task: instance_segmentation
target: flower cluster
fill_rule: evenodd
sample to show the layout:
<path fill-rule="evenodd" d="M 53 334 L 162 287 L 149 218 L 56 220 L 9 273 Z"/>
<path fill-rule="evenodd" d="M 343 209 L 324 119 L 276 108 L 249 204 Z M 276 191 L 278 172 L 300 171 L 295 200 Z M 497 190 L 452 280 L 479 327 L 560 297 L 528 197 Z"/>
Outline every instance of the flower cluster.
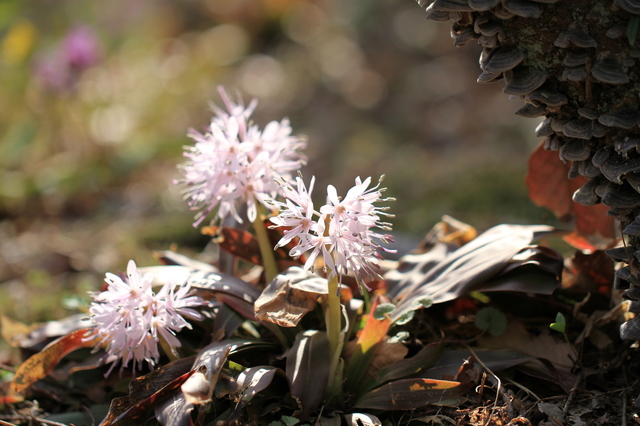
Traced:
<path fill-rule="evenodd" d="M 255 221 L 257 214 L 257 203 L 267 205 L 267 200 L 275 198 L 279 191 L 279 186 L 275 183 L 276 179 L 288 179 L 306 163 L 306 158 L 299 152 L 306 147 L 306 139 L 291 135 L 292 130 L 288 119 L 270 122 L 262 131 L 249 120 L 257 105 L 255 98 L 246 108 L 241 102 L 235 104 L 221 87 L 219 91 L 227 110 L 213 106 L 215 115 L 209 127 L 208 132 L 204 134 L 191 130 L 189 135 L 195 142 L 194 146 L 186 147 L 184 155 L 188 160 L 180 166 L 184 177 L 176 182 L 188 185 L 184 195 L 191 208 L 199 211 L 196 216 L 194 226 L 198 226 L 207 215 L 217 208 L 216 218 L 221 220 L 229 214 L 242 223 L 238 207 L 246 203 L 248 220 Z"/>
<path fill-rule="evenodd" d="M 192 308 L 208 304 L 198 296 L 189 296 L 190 285 L 184 283 L 175 291 L 174 283 L 165 283 L 157 294 L 152 291 L 152 274 L 142 275 L 132 259 L 128 264 L 126 281 L 111 273 L 107 273 L 105 279 L 108 289 L 96 296 L 89 309 L 92 319 L 97 325 L 96 332 L 100 341 L 97 347 L 104 347 L 111 358 L 115 360 L 121 359 L 123 368 L 133 359 L 133 370 L 145 360 L 153 367 L 159 359 L 158 343 L 161 338 L 173 349 L 182 345 L 174 334 L 185 327 L 191 327 L 184 317 L 201 320 L 204 316 Z M 111 372 L 116 363 L 115 361 L 107 373 Z"/>
<path fill-rule="evenodd" d="M 378 259 L 381 257 L 379 251 L 394 252 L 380 245 L 380 243 L 387 244 L 394 239 L 389 235 L 376 232 L 372 228 L 391 231 L 391 224 L 380 221 L 380 216 L 393 216 L 385 212 L 386 207 L 376 207 L 375 202 L 394 200 L 390 198 L 381 199 L 384 188 L 380 188 L 380 181 L 376 186 L 369 188 L 371 181 L 370 177 L 362 181 L 359 177 L 355 179 L 355 186 L 350 189 L 344 198 L 339 197 L 335 187 L 330 184 L 327 188 L 327 202 L 316 211 L 311 196 L 316 177 L 312 177 L 308 191 L 301 178 L 297 176 L 295 186 L 286 181 L 280 181 L 286 201 L 282 202 L 274 201 L 280 208 L 279 216 L 270 219 L 275 227 L 285 227 L 283 238 L 278 242 L 277 247 L 285 246 L 295 238 L 299 241 L 290 251 L 290 255 L 296 258 L 310 251 L 304 266 L 307 270 L 312 269 L 318 256 L 322 254 L 329 277 L 336 275 L 341 276 L 351 271 L 362 285 L 366 286 L 362 280 L 363 276 L 377 277 Z"/>

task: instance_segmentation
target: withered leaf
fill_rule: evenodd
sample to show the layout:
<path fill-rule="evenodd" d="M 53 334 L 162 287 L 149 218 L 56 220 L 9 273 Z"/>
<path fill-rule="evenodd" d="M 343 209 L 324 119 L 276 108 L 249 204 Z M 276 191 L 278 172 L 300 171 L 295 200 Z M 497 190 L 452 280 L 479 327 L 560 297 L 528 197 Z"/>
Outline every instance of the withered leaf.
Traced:
<path fill-rule="evenodd" d="M 277 275 L 274 279 L 264 290 L 255 303 L 254 308 L 255 315 L 257 319 L 274 323 L 283 327 L 295 327 L 305 314 L 314 308 L 319 295 L 328 293 L 328 281 L 299 267 L 291 267 L 285 273 Z"/>
<path fill-rule="evenodd" d="M 83 328 L 72 332 L 55 340 L 49 344 L 41 351 L 33 355 L 20 365 L 11 383 L 11 387 L 15 392 L 20 392 L 35 382 L 47 376 L 65 355 L 79 348 L 92 347 L 96 345 L 97 341 L 97 337 L 89 337 L 93 328 Z"/>

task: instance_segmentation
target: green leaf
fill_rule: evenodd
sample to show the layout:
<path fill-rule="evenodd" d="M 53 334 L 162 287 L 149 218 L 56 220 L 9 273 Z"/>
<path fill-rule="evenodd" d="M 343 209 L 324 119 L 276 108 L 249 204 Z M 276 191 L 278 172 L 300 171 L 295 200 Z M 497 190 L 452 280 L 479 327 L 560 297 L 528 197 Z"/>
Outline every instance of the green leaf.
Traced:
<path fill-rule="evenodd" d="M 433 299 L 428 296 L 422 296 L 411 301 L 411 310 L 403 314 L 395 319 L 394 323 L 398 325 L 403 325 L 411 321 L 414 316 L 415 310 L 422 308 L 429 308 L 433 303 Z"/>
<path fill-rule="evenodd" d="M 557 312 L 556 318 L 555 322 L 550 324 L 550 328 L 561 333 L 565 333 L 566 329 L 566 320 L 564 316 L 561 312 Z"/>
<path fill-rule="evenodd" d="M 388 314 L 392 312 L 395 308 L 395 304 L 391 303 L 382 303 L 377 306 L 373 313 L 374 318 L 377 320 L 382 320 L 386 318 Z"/>
<path fill-rule="evenodd" d="M 640 16 L 636 15 L 632 15 L 628 23 L 626 34 L 629 41 L 629 46 L 633 47 L 635 43 L 640 25 Z"/>
<path fill-rule="evenodd" d="M 282 422 L 287 426 L 293 426 L 300 422 L 299 421 L 299 420 L 293 417 L 287 416 L 283 416 L 281 419 Z"/>
<path fill-rule="evenodd" d="M 398 325 L 403 325 L 408 323 L 413 319 L 415 312 L 416 311 L 411 310 L 406 312 L 405 312 L 400 316 L 396 319 L 395 324 Z"/>
<path fill-rule="evenodd" d="M 476 314 L 475 325 L 480 329 L 488 332 L 494 336 L 499 336 L 503 334 L 506 329 L 507 323 L 506 316 L 502 312 L 495 308 L 491 307 L 485 307 Z"/>
<path fill-rule="evenodd" d="M 416 354 L 410 358 L 403 359 L 385 367 L 378 371 L 374 376 L 370 378 L 364 383 L 360 392 L 365 392 L 388 381 L 400 379 L 412 375 L 429 368 L 436 364 L 442 356 L 445 347 L 440 343 L 433 343 L 424 347 Z"/>

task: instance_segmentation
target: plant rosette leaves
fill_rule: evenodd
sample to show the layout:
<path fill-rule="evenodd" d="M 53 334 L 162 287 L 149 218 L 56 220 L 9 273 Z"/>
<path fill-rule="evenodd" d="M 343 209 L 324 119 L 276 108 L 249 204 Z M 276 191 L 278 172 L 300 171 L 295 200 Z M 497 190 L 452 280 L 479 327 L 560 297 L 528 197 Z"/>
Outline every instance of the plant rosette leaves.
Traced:
<path fill-rule="evenodd" d="M 129 384 L 129 395 L 113 399 L 107 415 L 100 424 L 100 426 L 119 425 L 138 425 L 144 422 L 151 416 L 152 410 L 164 400 L 172 398 L 180 388 L 195 372 L 191 367 L 194 361 L 194 357 L 177 360 L 161 367 L 146 375 L 132 380 Z"/>
<path fill-rule="evenodd" d="M 51 321 L 27 325 L 3 315 L 0 316 L 0 327 L 2 330 L 2 338 L 14 347 L 27 348 L 37 350 L 41 349 L 45 341 L 52 338 L 66 335 L 76 330 L 93 326 L 92 320 L 88 319 L 86 314 L 76 314 L 60 320 Z"/>
<path fill-rule="evenodd" d="M 364 382 L 360 392 L 366 392 L 385 383 L 386 382 L 403 378 L 416 374 L 423 370 L 431 367 L 436 364 L 443 354 L 444 349 L 442 343 L 434 343 L 424 347 L 420 351 L 410 358 L 404 358 L 393 363 L 375 372 L 374 375 Z"/>
<path fill-rule="evenodd" d="M 562 256 L 547 248 L 531 247 L 531 242 L 555 231 L 552 227 L 541 225 L 499 225 L 485 232 L 470 242 L 453 252 L 447 244 L 439 243 L 426 253 L 405 255 L 398 268 L 385 274 L 390 295 L 397 303 L 396 308 L 390 315 L 393 322 L 410 320 L 413 311 L 431 303 L 441 303 L 452 300 L 474 291 L 519 291 L 531 293 L 551 294 L 560 283 L 559 276 L 562 269 Z"/>
<path fill-rule="evenodd" d="M 413 410 L 431 404 L 435 404 L 461 396 L 472 388 L 473 384 L 453 381 L 415 378 L 413 379 L 404 379 L 391 382 L 364 394 L 357 400 L 354 406 L 356 408 L 364 408 L 384 410 Z"/>
<path fill-rule="evenodd" d="M 291 395 L 299 402 L 301 409 L 299 417 L 304 420 L 316 409 L 322 400 L 329 376 L 330 352 L 329 343 L 326 333 L 316 330 L 308 330 L 297 335 L 294 343 L 287 353 L 286 366 L 286 375 L 289 382 Z"/>
<path fill-rule="evenodd" d="M 255 319 L 253 311 L 253 304 L 260 295 L 260 290 L 251 284 L 232 275 L 216 271 L 209 268 L 207 270 L 177 265 L 162 265 L 138 268 L 142 274 L 152 273 L 153 277 L 153 286 L 159 286 L 167 282 L 182 283 L 186 282 L 193 288 L 198 290 L 200 296 L 205 297 L 207 292 L 212 293 L 218 297 L 227 305 L 246 318 L 251 320 Z"/>
<path fill-rule="evenodd" d="M 353 390 L 357 388 L 361 380 L 367 371 L 377 351 L 376 350 L 383 342 L 391 325 L 390 319 L 384 314 L 381 319 L 376 318 L 376 314 L 377 308 L 382 296 L 378 296 L 374 299 L 370 314 L 366 318 L 365 326 L 360 331 L 354 349 L 349 358 L 345 375 L 345 381 L 344 388 L 348 390 Z M 397 343 L 388 345 L 398 346 L 406 350 L 403 345 Z M 404 358 L 404 354 L 400 355 Z"/>

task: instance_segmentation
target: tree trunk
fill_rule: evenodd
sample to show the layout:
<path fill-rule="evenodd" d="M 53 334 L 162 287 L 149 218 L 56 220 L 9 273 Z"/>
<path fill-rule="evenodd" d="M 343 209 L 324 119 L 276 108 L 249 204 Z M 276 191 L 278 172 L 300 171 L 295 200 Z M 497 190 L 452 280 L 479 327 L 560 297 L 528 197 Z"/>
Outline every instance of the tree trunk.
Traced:
<path fill-rule="evenodd" d="M 640 122 L 640 47 L 636 42 L 640 20 L 640 0 L 577 0 L 573 1 L 539 0 L 437 0 L 420 2 L 426 8 L 428 20 L 453 21 L 451 34 L 457 47 L 475 39 L 484 48 L 480 58 L 481 73 L 477 82 L 486 83 L 504 79 L 504 93 L 523 99 L 525 103 L 516 114 L 526 117 L 546 117 L 536 129 L 536 135 L 544 138 L 546 149 L 557 150 L 562 161 L 571 163 L 569 178 L 584 176 L 590 180 L 573 194 L 573 200 L 584 205 L 604 204 L 610 208 L 608 213 L 621 221 L 626 247 L 607 250 L 611 258 L 627 263 L 616 272 L 615 288 L 625 290 L 622 296 L 632 301 L 630 311 L 640 313 L 640 131 L 638 127 Z M 640 340 L 640 316 L 621 325 L 621 338 Z"/>

